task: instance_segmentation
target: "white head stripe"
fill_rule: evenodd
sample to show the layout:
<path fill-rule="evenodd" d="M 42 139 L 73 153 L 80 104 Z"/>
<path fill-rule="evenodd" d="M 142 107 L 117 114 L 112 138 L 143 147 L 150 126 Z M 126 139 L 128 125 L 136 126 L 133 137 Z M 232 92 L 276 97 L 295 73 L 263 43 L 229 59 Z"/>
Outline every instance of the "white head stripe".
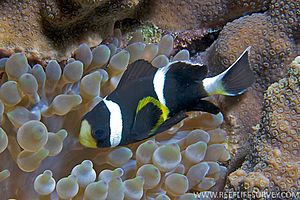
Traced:
<path fill-rule="evenodd" d="M 166 74 L 169 69 L 169 65 L 166 66 L 161 68 L 159 68 L 155 74 L 153 81 L 154 89 L 157 96 L 160 102 L 161 103 L 166 106 L 166 101 L 164 97 L 164 89 Z"/>
<path fill-rule="evenodd" d="M 110 128 L 111 132 L 110 135 L 110 141 L 111 147 L 114 147 L 120 144 L 122 136 L 123 123 L 122 119 L 122 115 L 121 110 L 118 104 L 110 100 L 103 99 L 103 101 L 106 105 L 110 113 Z"/>

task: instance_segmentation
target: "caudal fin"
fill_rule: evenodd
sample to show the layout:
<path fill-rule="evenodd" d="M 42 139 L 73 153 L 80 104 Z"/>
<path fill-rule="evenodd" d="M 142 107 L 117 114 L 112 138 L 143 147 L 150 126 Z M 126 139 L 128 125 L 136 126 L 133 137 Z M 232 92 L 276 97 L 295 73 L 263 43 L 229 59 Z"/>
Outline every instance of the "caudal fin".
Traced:
<path fill-rule="evenodd" d="M 250 67 L 248 59 L 248 55 L 250 50 L 249 46 L 236 61 L 226 70 L 220 74 L 214 77 L 209 78 L 205 78 L 203 81 L 203 85 L 205 89 L 209 95 L 218 94 L 220 94 L 230 96 L 235 96 L 244 93 L 248 87 L 249 87 L 254 83 L 255 79 L 254 75 Z"/>

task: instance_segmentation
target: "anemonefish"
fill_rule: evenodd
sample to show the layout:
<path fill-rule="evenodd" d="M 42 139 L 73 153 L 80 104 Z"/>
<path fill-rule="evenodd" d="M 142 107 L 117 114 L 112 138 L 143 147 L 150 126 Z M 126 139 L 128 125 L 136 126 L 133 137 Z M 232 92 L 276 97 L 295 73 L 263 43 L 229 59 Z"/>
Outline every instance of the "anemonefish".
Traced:
<path fill-rule="evenodd" d="M 185 61 L 180 61 L 170 62 L 167 66 L 160 68 L 155 68 L 148 62 L 144 60 L 138 60 L 129 65 L 123 75 L 117 87 L 111 94 L 107 96 L 82 118 L 79 137 L 80 143 L 85 146 L 90 148 L 113 147 L 120 145 L 125 145 L 145 139 L 170 128 L 182 120 L 187 117 L 186 112 L 191 111 L 202 111 L 214 114 L 218 114 L 221 110 L 212 103 L 202 98 L 217 94 L 235 96 L 244 93 L 248 87 L 252 85 L 254 81 L 254 75 L 249 65 L 248 57 L 250 46 L 242 54 L 229 68 L 217 76 L 206 78 L 208 71 L 207 66 L 199 64 L 195 64 Z"/>

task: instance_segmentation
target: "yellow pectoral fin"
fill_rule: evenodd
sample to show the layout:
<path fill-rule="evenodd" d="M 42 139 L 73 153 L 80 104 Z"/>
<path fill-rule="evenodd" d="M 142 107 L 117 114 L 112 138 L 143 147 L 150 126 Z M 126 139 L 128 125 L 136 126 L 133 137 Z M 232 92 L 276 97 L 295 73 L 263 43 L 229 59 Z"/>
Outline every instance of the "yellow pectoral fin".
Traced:
<path fill-rule="evenodd" d="M 136 113 L 137 113 L 144 107 L 148 104 L 151 103 L 157 107 L 162 111 L 162 117 L 165 121 L 167 118 L 169 113 L 169 109 L 158 100 L 153 97 L 149 96 L 147 97 L 146 97 L 141 100 L 140 101 L 137 107 Z"/>
<path fill-rule="evenodd" d="M 92 137 L 92 132 L 91 127 L 87 120 L 83 120 L 81 124 L 80 132 L 79 136 L 79 140 L 82 145 L 86 147 L 93 148 L 97 148 L 97 144 L 96 140 Z"/>
<path fill-rule="evenodd" d="M 161 109 L 161 115 L 156 123 L 152 128 L 149 134 L 150 135 L 152 135 L 159 127 L 165 120 L 166 122 L 169 113 L 169 109 L 158 100 L 153 97 L 149 96 L 147 97 L 146 97 L 141 100 L 140 101 L 137 107 L 136 113 L 140 112 L 144 107 L 150 103 L 157 107 L 160 111 Z"/>
<path fill-rule="evenodd" d="M 153 128 L 149 134 L 150 135 L 154 134 L 155 132 L 160 126 L 161 125 L 166 121 L 166 118 L 164 118 L 163 114 L 162 114 L 156 124 Z"/>

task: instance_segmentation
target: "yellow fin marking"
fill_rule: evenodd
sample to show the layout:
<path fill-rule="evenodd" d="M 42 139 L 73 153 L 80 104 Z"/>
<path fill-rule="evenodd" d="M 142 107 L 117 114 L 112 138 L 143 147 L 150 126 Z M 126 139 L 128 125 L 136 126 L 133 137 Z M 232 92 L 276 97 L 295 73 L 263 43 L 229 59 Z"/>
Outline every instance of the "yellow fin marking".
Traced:
<path fill-rule="evenodd" d="M 216 89 L 212 94 L 208 94 L 210 95 L 215 94 L 224 95 L 228 95 L 228 94 L 222 85 L 221 85 L 217 88 Z"/>
<path fill-rule="evenodd" d="M 95 139 L 92 136 L 91 127 L 87 120 L 83 120 L 81 124 L 80 132 L 79 136 L 79 140 L 82 145 L 90 148 L 97 148 L 97 144 Z"/>
<path fill-rule="evenodd" d="M 158 100 L 153 97 L 149 96 L 148 96 L 139 101 L 139 103 L 137 107 L 136 113 L 137 113 L 144 107 L 148 104 L 151 103 L 162 111 L 162 113 L 159 119 L 156 124 L 153 128 L 150 133 L 150 135 L 165 121 L 167 120 L 169 112 L 169 109 Z"/>

